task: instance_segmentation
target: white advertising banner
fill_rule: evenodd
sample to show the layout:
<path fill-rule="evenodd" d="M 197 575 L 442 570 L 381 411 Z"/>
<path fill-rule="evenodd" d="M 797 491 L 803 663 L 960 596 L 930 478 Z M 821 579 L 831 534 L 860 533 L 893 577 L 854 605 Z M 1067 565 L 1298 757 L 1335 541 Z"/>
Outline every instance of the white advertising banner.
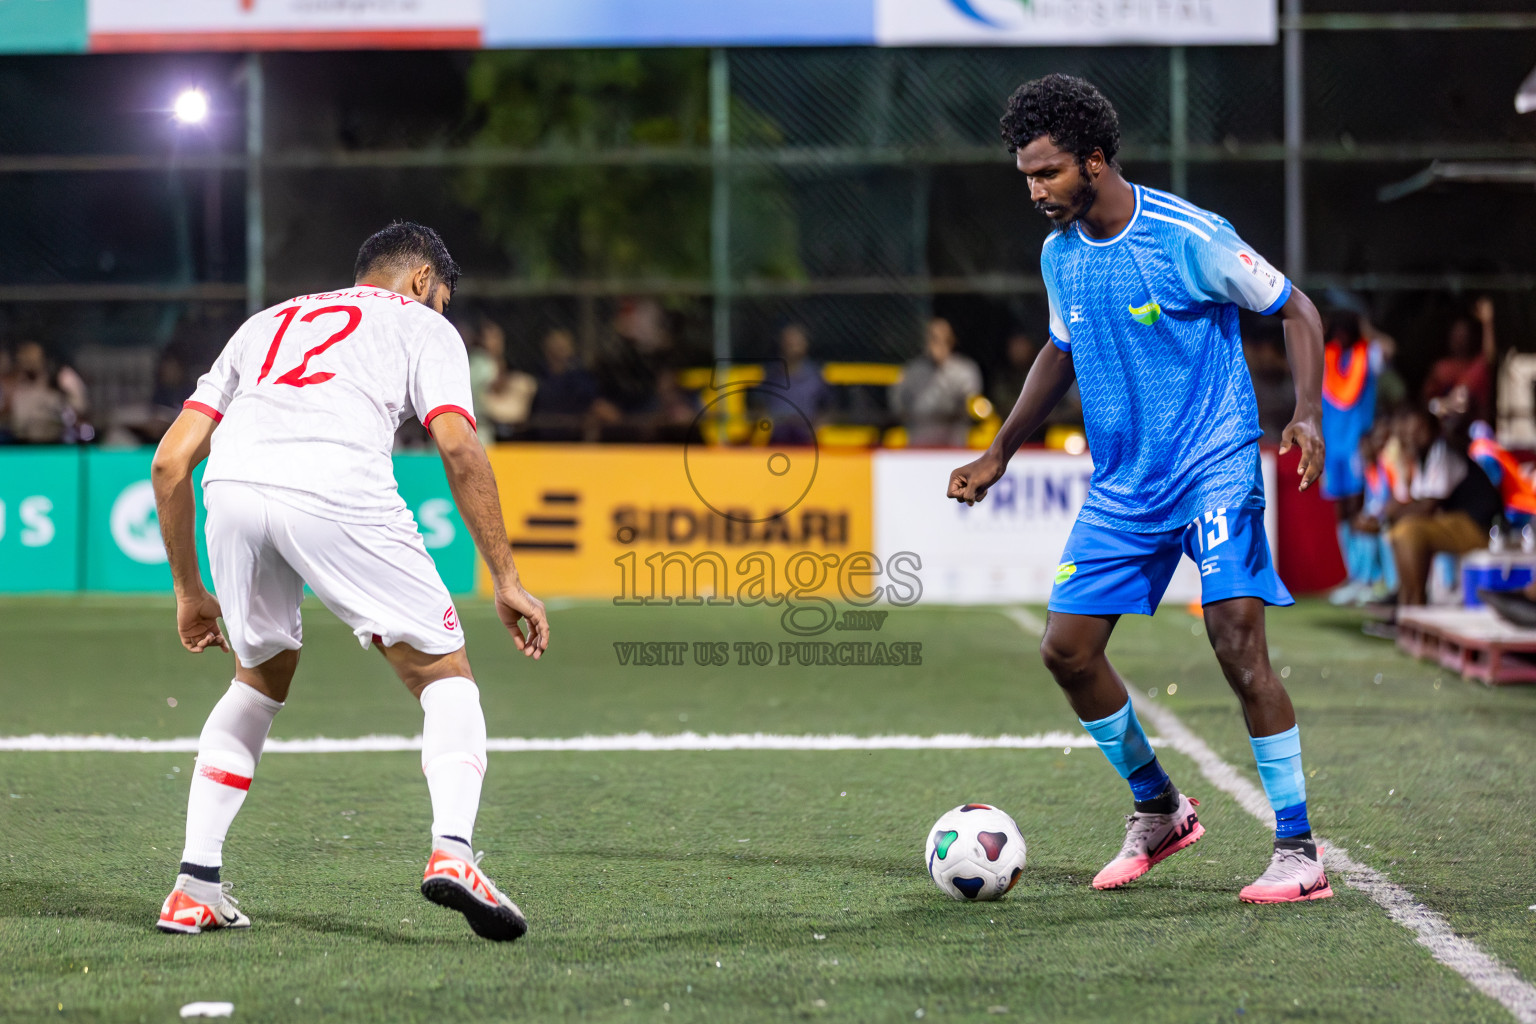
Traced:
<path fill-rule="evenodd" d="M 873 457 L 874 543 L 882 562 L 899 551 L 915 552 L 922 560 L 923 602 L 976 604 L 1047 601 L 1070 531 L 1087 494 L 1092 468 L 1091 457 L 1028 449 L 1014 456 L 1007 472 L 980 504 L 968 507 L 944 497 L 950 472 L 980 453 L 961 451 L 876 452 Z M 1186 557 L 1182 559 L 1164 601 L 1183 604 L 1200 596 L 1199 568 Z M 1277 534 L 1275 458 L 1265 451 L 1262 462 L 1267 499 L 1266 528 L 1273 555 Z"/>
<path fill-rule="evenodd" d="M 88 23 L 91 50 L 137 50 L 194 47 L 199 49 L 280 47 L 285 48 L 357 47 L 398 48 L 479 47 L 485 18 L 485 0 L 89 0 Z"/>
<path fill-rule="evenodd" d="M 1278 37 L 1276 0 L 875 0 L 875 34 L 878 45 L 899 46 L 940 45 L 1103 45 L 1126 44 L 1180 45 L 1219 44 L 1274 44 Z"/>

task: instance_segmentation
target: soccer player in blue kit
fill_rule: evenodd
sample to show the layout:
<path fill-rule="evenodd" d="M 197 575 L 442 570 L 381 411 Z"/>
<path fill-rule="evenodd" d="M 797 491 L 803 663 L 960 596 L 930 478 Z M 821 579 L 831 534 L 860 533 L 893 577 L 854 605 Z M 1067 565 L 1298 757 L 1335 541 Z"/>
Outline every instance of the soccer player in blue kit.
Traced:
<path fill-rule="evenodd" d="M 1173 195 L 1125 181 L 1115 162 L 1120 130 L 1115 109 L 1092 84 L 1071 76 L 1051 75 L 1023 85 L 1012 97 L 1000 125 L 1037 208 L 1055 224 L 1040 257 L 1049 303 L 1051 340 L 1033 364 L 1020 397 L 988 451 L 951 475 L 947 496 L 971 505 L 1005 473 L 1010 457 L 1077 380 L 1094 467 L 1090 488 L 1056 573 L 1041 655 L 1081 722 L 1132 790 L 1134 805 L 1121 851 L 1092 881 L 1099 890 L 1124 886 L 1203 835 L 1194 802 L 1175 787 L 1151 750 L 1122 682 L 1105 655 L 1118 616 L 1154 612 L 1183 553 L 1201 566 L 1205 626 L 1222 671 L 1241 703 L 1263 786 L 1278 820 L 1269 868 L 1239 896 L 1250 904 L 1315 900 L 1332 895 L 1307 814 L 1299 735 L 1291 700 L 1269 663 L 1263 607 L 1294 603 L 1272 566 L 1264 528 L 1256 398 L 1242 353 L 1238 308 L 1281 317 L 1298 399 L 1295 416 L 1283 432 L 1281 450 L 1300 447 L 1300 488 L 1311 486 L 1324 465 L 1321 433 L 1322 323 L 1312 302 L 1243 242 L 1226 220 Z"/>

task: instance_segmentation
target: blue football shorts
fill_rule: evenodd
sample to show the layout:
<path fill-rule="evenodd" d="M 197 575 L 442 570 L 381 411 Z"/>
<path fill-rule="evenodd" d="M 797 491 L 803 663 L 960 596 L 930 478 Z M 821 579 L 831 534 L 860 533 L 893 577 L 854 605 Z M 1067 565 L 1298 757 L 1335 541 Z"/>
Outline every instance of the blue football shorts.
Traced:
<path fill-rule="evenodd" d="M 1346 444 L 1341 440 L 1336 443 L 1330 440 L 1327 444 L 1322 475 L 1320 482 L 1322 497 L 1333 500 L 1362 494 L 1365 488 L 1364 467 L 1358 448 L 1359 437 L 1355 437 L 1352 444 Z"/>
<path fill-rule="evenodd" d="M 1151 614 L 1161 600 L 1182 556 L 1186 554 L 1201 568 L 1203 605 L 1235 597 L 1258 597 L 1268 605 L 1287 606 L 1295 602 L 1274 569 L 1264 527 L 1262 508 L 1248 507 L 1210 511 L 1182 529 L 1155 533 L 1133 533 L 1076 521 L 1059 565 L 1048 606 L 1051 611 L 1085 615 Z"/>

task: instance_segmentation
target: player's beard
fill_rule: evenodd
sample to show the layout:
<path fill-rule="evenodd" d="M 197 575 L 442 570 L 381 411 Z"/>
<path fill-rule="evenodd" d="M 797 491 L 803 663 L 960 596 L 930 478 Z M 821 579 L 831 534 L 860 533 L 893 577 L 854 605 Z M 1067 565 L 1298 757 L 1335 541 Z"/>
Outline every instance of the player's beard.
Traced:
<path fill-rule="evenodd" d="M 1097 197 L 1097 189 L 1095 184 L 1085 176 L 1071 194 L 1065 207 L 1070 211 L 1070 216 L 1063 220 L 1053 220 L 1054 227 L 1059 231 L 1065 232 L 1089 212 Z M 1062 204 L 1036 203 L 1037 211 L 1049 216 L 1048 211 L 1062 209 Z"/>

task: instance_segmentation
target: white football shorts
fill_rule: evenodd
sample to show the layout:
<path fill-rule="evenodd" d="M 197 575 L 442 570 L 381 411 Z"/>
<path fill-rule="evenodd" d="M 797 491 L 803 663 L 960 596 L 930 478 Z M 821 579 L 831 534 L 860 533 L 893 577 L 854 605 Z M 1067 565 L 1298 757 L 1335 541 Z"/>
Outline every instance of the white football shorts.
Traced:
<path fill-rule="evenodd" d="M 306 582 L 320 600 L 351 628 L 365 649 L 378 637 L 386 647 L 402 642 L 427 654 L 448 654 L 465 645 L 453 602 L 421 537 L 410 520 L 382 525 L 343 523 L 319 517 L 284 503 L 260 487 L 231 481 L 215 481 L 205 487 L 206 537 L 211 574 L 224 619 L 226 636 L 243 666 L 254 667 L 283 651 L 302 647 L 301 603 Z"/>

